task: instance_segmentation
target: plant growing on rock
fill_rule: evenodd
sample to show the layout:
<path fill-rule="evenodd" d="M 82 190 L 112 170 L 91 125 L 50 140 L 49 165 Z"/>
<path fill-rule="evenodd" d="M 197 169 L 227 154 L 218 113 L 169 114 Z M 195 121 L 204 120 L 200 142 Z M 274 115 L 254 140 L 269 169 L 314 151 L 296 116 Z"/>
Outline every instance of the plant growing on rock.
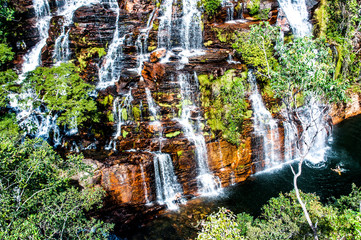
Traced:
<path fill-rule="evenodd" d="M 220 8 L 222 0 L 202 0 L 202 3 L 205 10 L 208 16 L 210 17 L 214 16 L 219 8 Z"/>
<path fill-rule="evenodd" d="M 212 76 L 204 75 L 199 76 L 200 87 L 202 95 L 202 99 L 203 107 L 207 108 L 206 117 L 207 115 L 207 121 L 213 132 L 221 131 L 223 138 L 234 144 L 240 144 L 240 138 L 242 130 L 242 124 L 245 118 L 249 118 L 247 109 L 248 105 L 245 99 L 245 94 L 247 86 L 245 72 L 241 76 L 237 76 L 235 70 L 227 70 L 224 75 L 217 78 Z"/>
<path fill-rule="evenodd" d="M 276 27 L 270 26 L 268 22 L 257 25 L 252 25 L 250 32 L 235 32 L 235 41 L 232 46 L 237 52 L 241 54 L 241 58 L 245 61 L 246 64 L 251 66 L 255 68 L 257 76 L 267 80 L 270 78 L 270 74 L 272 69 L 276 68 L 277 62 L 274 56 L 274 45 L 278 38 L 279 34 L 279 29 Z"/>
<path fill-rule="evenodd" d="M 82 189 L 70 185 L 71 178 L 80 171 L 86 171 L 87 167 L 83 164 L 81 156 L 70 156 L 66 159 L 61 159 L 47 143 L 39 139 L 27 139 L 23 140 L 15 134 L 9 135 L 1 131 L 0 138 L 0 239 L 106 239 L 111 225 L 105 224 L 97 220 L 87 218 L 86 212 L 101 203 L 104 192 L 100 187 L 89 187 Z"/>
<path fill-rule="evenodd" d="M 25 118 L 32 114 L 44 114 L 44 112 L 39 112 L 39 108 L 46 108 L 45 114 L 53 115 L 58 114 L 57 124 L 62 125 L 67 125 L 75 128 L 74 123 L 80 125 L 84 122 L 91 119 L 95 120 L 91 112 L 96 110 L 96 103 L 89 94 L 94 90 L 93 86 L 83 81 L 77 72 L 74 64 L 70 63 L 63 63 L 59 66 L 50 68 L 40 67 L 28 74 L 21 85 L 20 91 L 24 97 L 19 98 L 19 100 L 23 105 L 23 106 L 28 108 L 28 115 L 23 118 Z"/>

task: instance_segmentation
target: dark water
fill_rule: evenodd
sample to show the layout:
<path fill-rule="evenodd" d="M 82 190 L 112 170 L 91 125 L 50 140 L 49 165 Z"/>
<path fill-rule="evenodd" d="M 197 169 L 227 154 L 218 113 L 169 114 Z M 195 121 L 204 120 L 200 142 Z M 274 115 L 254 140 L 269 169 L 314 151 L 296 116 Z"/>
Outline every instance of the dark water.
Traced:
<path fill-rule="evenodd" d="M 245 212 L 255 216 L 259 215 L 261 206 L 267 202 L 271 197 L 276 197 L 281 192 L 287 192 L 293 190 L 293 175 L 290 169 L 290 166 L 286 164 L 280 169 L 258 174 L 249 178 L 249 180 L 235 186 L 225 189 L 224 194 L 216 199 L 198 199 L 182 207 L 177 213 L 175 212 L 164 214 L 147 226 L 139 230 L 139 233 L 128 238 L 129 239 L 184 239 L 195 238 L 197 229 L 194 226 L 198 220 L 204 217 L 211 212 L 222 206 L 228 208 L 236 213 Z M 303 164 L 302 174 L 298 181 L 299 187 L 302 191 L 316 193 L 325 203 L 332 196 L 337 197 L 351 192 L 351 183 L 361 186 L 361 115 L 356 117 L 349 119 L 334 127 L 328 142 L 325 160 L 321 165 L 316 166 L 309 163 Z M 343 171 L 341 175 L 331 170 L 337 167 L 338 165 Z"/>

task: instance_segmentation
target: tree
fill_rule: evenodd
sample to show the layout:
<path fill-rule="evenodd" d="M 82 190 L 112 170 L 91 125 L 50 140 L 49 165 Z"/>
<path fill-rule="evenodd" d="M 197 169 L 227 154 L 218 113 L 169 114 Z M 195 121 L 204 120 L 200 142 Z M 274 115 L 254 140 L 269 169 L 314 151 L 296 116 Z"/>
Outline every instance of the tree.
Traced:
<path fill-rule="evenodd" d="M 297 39 L 287 44 L 279 43 L 276 47 L 276 51 L 278 55 L 279 67 L 276 71 L 271 71 L 271 85 L 276 95 L 284 104 L 286 122 L 292 123 L 301 122 L 305 131 L 300 132 L 295 124 L 290 124 L 293 126 L 296 140 L 296 146 L 300 156 L 297 173 L 291 165 L 291 169 L 294 174 L 294 184 L 295 192 L 307 220 L 314 233 L 314 238 L 318 240 L 317 233 L 317 225 L 313 224 L 304 203 L 301 198 L 297 184 L 297 180 L 302 173 L 302 164 L 320 132 L 324 131 L 323 126 L 319 126 L 319 119 L 325 117 L 326 107 L 318 104 L 322 102 L 334 102 L 346 100 L 346 90 L 349 86 L 348 83 L 333 77 L 335 67 L 333 63 L 332 53 L 323 40 L 313 40 L 306 37 Z M 301 118 L 299 106 L 308 106 L 312 104 L 320 105 L 315 112 L 311 107 L 308 114 L 308 118 L 306 121 Z M 306 128 L 312 128 L 317 129 L 312 136 L 305 136 Z"/>
<path fill-rule="evenodd" d="M 237 52 L 241 54 L 241 58 L 245 61 L 246 64 L 252 66 L 256 71 L 256 75 L 266 80 L 270 79 L 271 70 L 277 66 L 277 62 L 274 56 L 274 45 L 279 37 L 279 28 L 271 26 L 268 22 L 262 22 L 258 25 L 252 25 L 250 32 L 235 32 L 235 41 L 232 46 Z"/>
<path fill-rule="evenodd" d="M 74 174 L 87 169 L 80 156 L 71 155 L 66 159 L 60 158 L 47 143 L 39 139 L 26 139 L 22 142 L 18 136 L 9 137 L 0 132 L 0 239 L 105 239 L 111 226 L 94 219 L 89 220 L 86 216 L 86 212 L 101 202 L 104 192 L 100 187 L 88 187 L 83 189 L 70 185 L 70 180 Z"/>

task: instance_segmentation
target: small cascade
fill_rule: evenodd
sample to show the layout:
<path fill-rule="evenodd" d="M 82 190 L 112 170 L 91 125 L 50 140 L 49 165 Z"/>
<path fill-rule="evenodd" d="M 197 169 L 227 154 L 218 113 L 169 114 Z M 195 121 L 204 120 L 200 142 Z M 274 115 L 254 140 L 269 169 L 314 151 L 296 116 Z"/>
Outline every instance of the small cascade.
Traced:
<path fill-rule="evenodd" d="M 140 30 L 140 33 L 136 41 L 137 55 L 137 72 L 141 77 L 141 72 L 143 68 L 143 64 L 149 57 L 147 53 L 148 51 L 147 46 L 148 48 L 147 43 L 149 35 L 150 30 L 152 29 L 153 23 L 157 9 L 158 8 L 155 8 L 150 15 L 147 24 L 146 28 Z"/>
<path fill-rule="evenodd" d="M 155 179 L 156 185 L 157 199 L 158 203 L 162 204 L 166 204 L 168 208 L 173 210 L 178 209 L 177 203 L 180 201 L 183 193 L 181 186 L 178 182 L 175 173 L 174 175 L 174 170 L 172 160 L 169 154 L 161 153 L 154 153 L 154 163 Z"/>
<path fill-rule="evenodd" d="M 312 26 L 310 22 L 308 21 L 309 17 L 309 16 L 306 4 L 306 0 L 278 0 L 278 1 L 288 20 L 295 36 L 300 37 L 308 36 L 311 34 L 312 30 Z"/>
<path fill-rule="evenodd" d="M 225 7 L 227 10 L 227 15 L 226 22 L 231 21 L 235 20 L 234 19 L 233 14 L 234 16 L 234 6 L 232 2 L 228 0 L 223 0 L 222 3 L 222 7 Z"/>
<path fill-rule="evenodd" d="M 158 35 L 158 48 L 164 48 L 168 49 L 177 48 L 181 48 L 187 52 L 193 50 L 202 48 L 201 14 L 197 6 L 197 1 L 191 0 L 182 0 L 182 12 L 179 19 L 173 18 L 179 14 L 172 11 L 178 11 L 173 6 L 174 0 L 164 0 L 160 8 L 161 9 L 160 13 L 161 17 L 159 17 L 160 21 Z"/>
<path fill-rule="evenodd" d="M 116 12 L 116 18 L 115 29 L 112 41 L 108 49 L 107 55 L 106 55 L 102 65 L 99 71 L 99 82 L 96 89 L 104 89 L 110 86 L 115 84 L 119 79 L 122 70 L 123 50 L 124 43 L 126 39 L 126 35 L 122 29 L 119 26 L 120 9 L 117 0 L 109 0 L 110 9 Z"/>
<path fill-rule="evenodd" d="M 264 155 L 263 160 L 264 158 L 265 169 L 274 167 L 278 165 L 281 158 L 279 151 L 276 147 L 280 142 L 277 120 L 273 119 L 271 113 L 267 110 L 265 106 L 260 92 L 257 85 L 256 78 L 251 70 L 248 73 L 248 80 L 251 86 L 251 91 L 252 93 L 250 97 L 253 113 L 254 134 L 261 139 L 262 143 L 262 147 Z M 255 161 L 258 162 L 258 160 Z"/>
<path fill-rule="evenodd" d="M 326 145 L 326 141 L 330 127 L 326 120 L 328 115 L 323 105 L 322 107 L 318 102 L 313 99 L 311 99 L 309 103 L 298 110 L 297 115 L 302 127 L 302 133 L 301 138 L 302 142 L 301 151 L 303 156 L 310 162 L 315 165 L 323 162 L 324 160 L 325 153 L 327 149 Z"/>
<path fill-rule="evenodd" d="M 244 19 L 243 15 L 244 9 L 244 3 L 242 2 L 243 3 L 239 3 L 239 7 L 237 11 L 237 19 L 241 19 L 240 20 Z"/>
<path fill-rule="evenodd" d="M 33 70 L 37 67 L 41 65 L 41 52 L 42 48 L 46 45 L 46 41 L 49 35 L 48 33 L 50 24 L 51 16 L 50 8 L 49 4 L 47 0 L 33 0 L 33 4 L 37 21 L 36 26 L 38 30 L 39 34 L 39 41 L 24 57 L 24 61 L 21 72 L 20 79 L 24 78 L 26 73 Z"/>
<path fill-rule="evenodd" d="M 141 177 L 142 175 L 143 187 L 144 194 L 145 196 L 146 204 L 150 204 L 148 193 L 146 181 L 145 177 L 145 173 L 144 169 L 143 164 L 140 163 Z"/>
<path fill-rule="evenodd" d="M 83 6 L 88 6 L 92 4 L 100 3 L 100 0 L 63 0 L 56 2 L 58 10 L 57 13 L 58 16 L 63 16 L 63 21 L 60 36 L 56 39 L 55 44 L 53 56 L 54 59 L 57 64 L 70 60 L 70 56 L 71 52 L 69 46 L 69 33 L 71 24 L 73 24 L 73 16 L 75 11 L 79 8 Z"/>
<path fill-rule="evenodd" d="M 195 104 L 194 92 L 192 90 L 190 80 L 191 77 L 185 74 L 181 73 L 178 76 L 178 81 L 181 89 L 182 109 L 181 118 L 177 120 L 182 126 L 185 135 L 191 142 L 195 144 L 195 155 L 197 163 L 198 169 L 198 174 L 197 178 L 198 186 L 198 192 L 202 195 L 217 195 L 221 187 L 219 181 L 212 174 L 209 169 L 208 165 L 208 161 L 206 143 L 201 131 L 202 129 L 200 119 L 199 108 Z M 197 81 L 197 77 L 195 73 L 194 79 Z M 196 86 L 198 90 L 198 82 L 196 82 Z"/>
<path fill-rule="evenodd" d="M 299 158 L 300 157 L 300 153 L 297 148 L 297 142 L 298 131 L 297 127 L 293 121 L 288 121 L 287 118 L 289 117 L 285 116 L 283 117 L 287 120 L 283 121 L 284 133 L 284 158 L 285 162 L 294 160 Z M 287 114 L 282 113 L 285 115 Z"/>
<path fill-rule="evenodd" d="M 163 129 L 161 122 L 157 119 L 158 113 L 158 108 L 155 103 L 150 91 L 148 88 L 145 88 L 146 93 L 149 112 L 153 119 L 150 124 L 155 126 L 158 133 L 159 151 L 153 152 L 154 156 L 154 166 L 157 196 L 157 200 L 159 204 L 166 204 L 168 208 L 173 210 L 178 209 L 177 204 L 185 202 L 182 198 L 183 192 L 181 187 L 174 172 L 173 162 L 169 154 L 164 153 L 160 152 L 162 151 Z"/>
<path fill-rule="evenodd" d="M 111 150 L 116 151 L 116 140 L 122 135 L 121 128 L 125 123 L 128 123 L 132 121 L 132 104 L 133 98 L 131 93 L 132 89 L 130 89 L 128 93 L 123 96 L 122 98 L 118 97 L 113 100 L 113 114 L 115 125 L 115 133 L 114 133 L 112 138 L 107 146 L 105 146 L 105 150 Z"/>

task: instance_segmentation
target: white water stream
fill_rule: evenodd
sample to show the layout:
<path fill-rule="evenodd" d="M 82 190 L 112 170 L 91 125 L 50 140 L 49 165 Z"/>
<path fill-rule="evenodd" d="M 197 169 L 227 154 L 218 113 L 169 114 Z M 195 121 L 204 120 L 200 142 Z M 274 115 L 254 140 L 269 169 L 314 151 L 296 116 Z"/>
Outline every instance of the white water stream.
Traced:
<path fill-rule="evenodd" d="M 280 141 L 278 129 L 278 125 L 277 121 L 273 118 L 271 114 L 266 108 L 263 101 L 262 96 L 259 90 L 257 85 L 256 78 L 251 70 L 249 70 L 248 75 L 248 80 L 251 86 L 251 94 L 250 98 L 253 112 L 253 116 L 254 134 L 261 138 L 262 147 L 264 155 L 263 159 L 264 159 L 265 168 L 271 168 L 277 165 L 279 165 L 281 157 L 279 150 L 276 149 L 276 146 L 280 144 Z"/>
<path fill-rule="evenodd" d="M 109 46 L 107 54 L 104 59 L 103 63 L 99 71 L 99 82 L 96 89 L 104 89 L 114 84 L 118 81 L 120 76 L 123 69 L 122 63 L 123 57 L 123 46 L 127 36 L 122 28 L 120 28 L 120 24 L 119 20 L 120 14 L 120 9 L 117 0 L 109 0 L 110 7 L 116 14 L 116 18 L 115 29 L 112 41 Z"/>
<path fill-rule="evenodd" d="M 41 65 L 41 54 L 42 48 L 46 45 L 46 41 L 49 35 L 48 33 L 51 17 L 50 7 L 47 0 L 33 0 L 33 4 L 35 12 L 36 18 L 36 26 L 38 30 L 39 34 L 39 41 L 24 57 L 24 62 L 22 66 L 21 75 L 19 76 L 20 80 L 24 79 L 26 73 L 33 70 L 37 67 Z"/>
<path fill-rule="evenodd" d="M 310 22 L 309 21 L 309 15 L 306 4 L 306 0 L 278 0 L 279 3 L 283 11 L 284 11 L 293 31 L 294 35 L 297 37 L 302 37 L 311 35 L 312 31 L 312 26 Z"/>
<path fill-rule="evenodd" d="M 195 156 L 197 164 L 198 170 L 197 182 L 198 184 L 198 192 L 202 195 L 216 195 L 220 192 L 221 188 L 219 179 L 213 176 L 209 169 L 208 162 L 206 143 L 203 135 L 202 135 L 200 118 L 199 109 L 196 105 L 194 94 L 192 90 L 192 86 L 190 82 L 191 76 L 180 72 L 177 78 L 180 86 L 182 103 L 182 107 L 181 118 L 177 120 L 182 126 L 184 134 L 195 146 Z M 197 113 L 197 117 L 192 116 L 191 117 L 192 113 Z M 197 75 L 194 76 L 195 81 L 197 81 Z M 196 88 L 198 89 L 197 83 Z"/>

